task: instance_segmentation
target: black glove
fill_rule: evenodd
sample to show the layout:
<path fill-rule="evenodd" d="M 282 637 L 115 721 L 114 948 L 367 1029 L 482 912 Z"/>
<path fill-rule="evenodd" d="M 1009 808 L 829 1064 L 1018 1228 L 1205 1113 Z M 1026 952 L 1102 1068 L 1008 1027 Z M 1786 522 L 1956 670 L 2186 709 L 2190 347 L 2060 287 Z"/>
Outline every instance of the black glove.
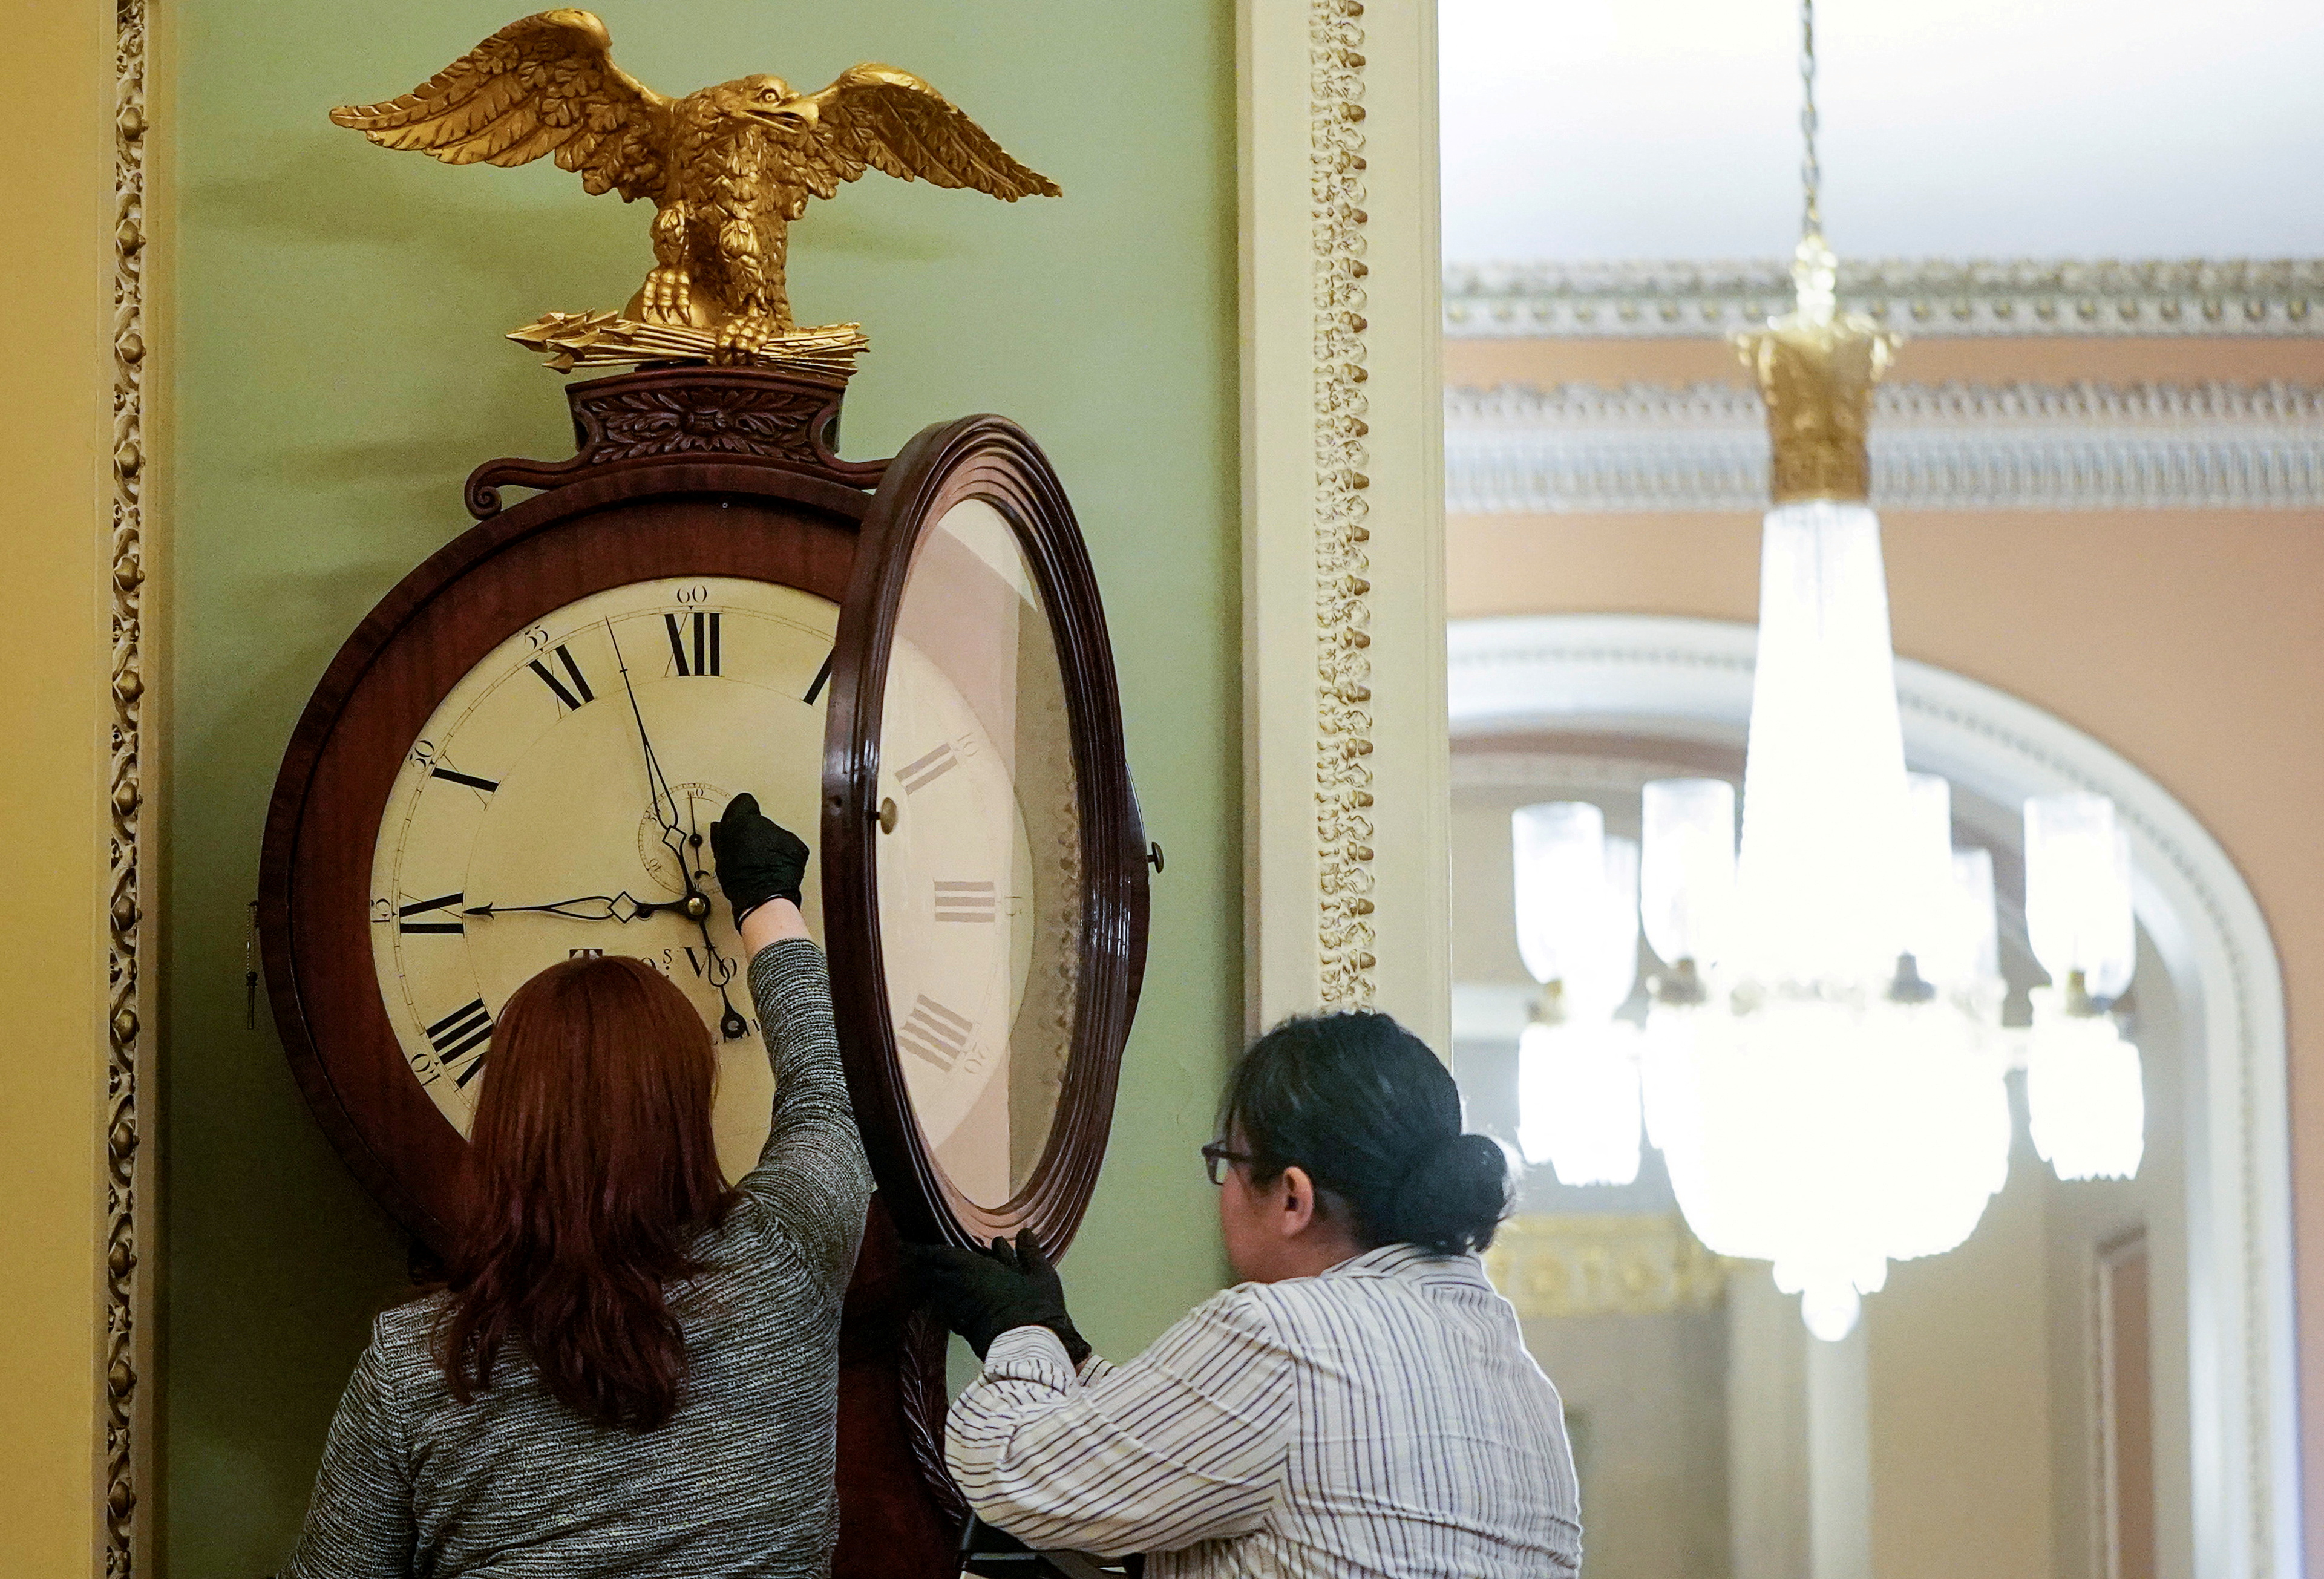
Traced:
<path fill-rule="evenodd" d="M 761 813 L 752 794 L 736 795 L 709 830 L 715 871 L 738 926 L 748 912 L 771 899 L 784 899 L 798 904 L 809 851 L 804 841 Z"/>
<path fill-rule="evenodd" d="M 1003 1332 L 1027 1325 L 1047 1326 L 1060 1339 L 1076 1367 L 1092 1352 L 1066 1314 L 1061 1280 L 1030 1230 L 1019 1233 L 1013 1250 L 1007 1240 L 996 1237 L 989 1249 L 967 1250 L 949 1246 L 907 1244 L 904 1250 L 926 1297 L 950 1329 L 960 1334 L 982 1361 L 993 1340 Z"/>

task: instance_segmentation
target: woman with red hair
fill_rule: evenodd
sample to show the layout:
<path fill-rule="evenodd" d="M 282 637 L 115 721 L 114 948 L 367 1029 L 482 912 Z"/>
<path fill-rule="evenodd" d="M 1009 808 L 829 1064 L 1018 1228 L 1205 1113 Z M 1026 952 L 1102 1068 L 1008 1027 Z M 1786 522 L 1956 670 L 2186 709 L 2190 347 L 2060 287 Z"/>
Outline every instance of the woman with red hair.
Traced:
<path fill-rule="evenodd" d="M 777 1085 L 770 1135 L 757 1167 L 730 1189 L 717 1165 L 711 1119 L 716 1066 L 708 1030 L 678 988 L 641 961 L 610 956 L 556 965 L 519 988 L 501 1014 L 471 1134 L 475 1204 L 444 1288 L 380 1316 L 339 1408 L 289 1579 L 403 1579 L 410 1575 L 826 1575 L 838 1525 L 834 1482 L 838 1320 L 872 1187 L 839 1065 L 825 963 L 797 908 L 808 850 L 743 795 L 711 829 L 717 878 L 735 913 Z"/>

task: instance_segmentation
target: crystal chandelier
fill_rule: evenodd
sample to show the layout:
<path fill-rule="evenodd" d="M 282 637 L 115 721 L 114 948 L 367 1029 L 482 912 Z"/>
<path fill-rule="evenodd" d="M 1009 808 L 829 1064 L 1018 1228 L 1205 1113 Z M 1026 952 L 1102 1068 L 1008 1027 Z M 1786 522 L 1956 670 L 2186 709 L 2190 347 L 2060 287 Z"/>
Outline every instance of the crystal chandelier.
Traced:
<path fill-rule="evenodd" d="M 1817 1337 L 1843 1338 L 1893 1261 L 1941 1253 L 1964 1242 L 2006 1177 L 2012 1131 L 2006 1073 L 2023 1059 L 2033 1141 L 2062 1178 L 2130 1176 L 2141 1159 L 2144 1119 L 2138 1055 L 2107 1011 L 2130 981 L 2135 944 L 2127 842 L 2106 798 L 2080 792 L 2034 798 L 2025 806 L 2027 933 L 2054 986 L 2034 990 L 2031 1030 L 2004 1033 L 1991 855 L 1955 846 L 1947 781 L 1904 769 L 1878 520 L 1868 505 L 1868 420 L 1873 387 L 1894 355 L 1895 337 L 1836 303 L 1836 262 L 1820 230 L 1812 0 L 1802 6 L 1805 212 L 1794 264 L 1795 310 L 1735 339 L 1766 400 L 1773 453 L 1770 511 L 1765 515 L 1759 632 L 1738 853 L 1734 788 L 1722 780 L 1673 780 L 1644 787 L 1639 845 L 1606 837 L 1599 807 L 1573 801 L 1520 808 L 1513 824 L 1519 951 L 1544 993 L 1519 1047 L 1520 1147 L 1568 1184 L 1629 1184 L 1640 1168 L 1640 1134 L 1662 1151 L 1674 1192 L 1693 1233 L 1715 1253 L 1766 1261 Z M 1618 1013 L 1634 991 L 1640 930 L 1662 963 L 1642 1024 Z"/>

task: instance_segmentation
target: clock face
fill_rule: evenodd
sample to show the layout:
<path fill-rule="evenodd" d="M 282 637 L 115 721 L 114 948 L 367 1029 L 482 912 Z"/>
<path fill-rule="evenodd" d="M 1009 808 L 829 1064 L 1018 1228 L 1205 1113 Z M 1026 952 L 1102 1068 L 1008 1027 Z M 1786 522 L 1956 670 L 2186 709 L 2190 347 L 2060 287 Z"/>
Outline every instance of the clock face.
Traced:
<path fill-rule="evenodd" d="M 1064 681 L 1049 620 L 1009 522 L 988 504 L 973 499 L 955 505 L 920 536 L 899 602 L 882 702 L 878 796 L 895 808 L 892 829 L 873 841 L 882 960 L 897 1052 L 917 1122 L 937 1165 L 969 1200 L 999 1207 L 1028 1184 L 1053 1127 L 1074 1039 L 1083 905 L 1081 819 Z"/>
<path fill-rule="evenodd" d="M 773 1087 L 728 906 L 711 870 L 709 826 L 736 793 L 753 792 L 768 816 L 812 839 L 818 824 L 825 689 L 837 606 L 813 594 L 763 581 L 713 577 L 630 583 L 566 604 L 493 650 L 451 688 L 409 747 L 378 829 L 371 863 L 369 928 L 378 986 L 406 1067 L 442 1115 L 465 1135 L 488 1073 L 492 1027 L 514 990 L 540 970 L 582 953 L 625 954 L 648 962 L 684 990 L 709 1024 L 721 1057 L 715 1123 L 720 1160 L 731 1179 L 754 1164 L 767 1133 Z M 811 864 L 804 888 L 807 924 L 821 938 L 819 872 Z"/>

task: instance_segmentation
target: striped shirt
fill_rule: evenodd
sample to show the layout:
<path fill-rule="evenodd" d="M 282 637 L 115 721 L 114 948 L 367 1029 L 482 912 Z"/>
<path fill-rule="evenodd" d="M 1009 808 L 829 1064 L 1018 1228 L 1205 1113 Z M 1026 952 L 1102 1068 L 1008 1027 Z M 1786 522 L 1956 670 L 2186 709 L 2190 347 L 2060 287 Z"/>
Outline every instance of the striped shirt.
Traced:
<path fill-rule="evenodd" d="M 947 1463 L 973 1506 L 989 1521 L 1038 1548 L 1072 1548 L 1110 1556 L 1146 1551 L 1150 1579 L 1368 1575 L 1572 1579 L 1581 1562 L 1578 1490 L 1557 1393 L 1523 1346 L 1515 1310 L 1491 1288 L 1475 1256 L 1434 1257 L 1406 1243 L 1359 1255 L 1316 1277 L 1235 1287 L 1207 1301 L 1123 1368 L 1091 1356 L 1077 1373 L 1047 1328 L 1015 1328 L 992 1342 L 980 1379 L 963 1390 L 947 1417 Z"/>
<path fill-rule="evenodd" d="M 452 1395 L 431 1342 L 443 1296 L 407 1304 L 378 1317 L 330 1429 L 312 1503 L 285 1579 L 569 1579 L 650 1574 L 658 1579 L 817 1579 L 829 1574 L 838 1519 L 835 1484 L 838 1321 L 872 1187 L 842 1076 L 824 959 L 813 943 L 790 939 L 765 946 L 751 960 L 750 981 L 778 1080 L 770 1137 L 724 1221 L 696 1247 L 706 1271 L 667 1296 L 682 1325 L 688 1367 L 677 1412 L 645 1434 L 596 1426 L 549 1393 L 521 1342 L 502 1350 L 490 1387 L 462 1405 Z"/>

